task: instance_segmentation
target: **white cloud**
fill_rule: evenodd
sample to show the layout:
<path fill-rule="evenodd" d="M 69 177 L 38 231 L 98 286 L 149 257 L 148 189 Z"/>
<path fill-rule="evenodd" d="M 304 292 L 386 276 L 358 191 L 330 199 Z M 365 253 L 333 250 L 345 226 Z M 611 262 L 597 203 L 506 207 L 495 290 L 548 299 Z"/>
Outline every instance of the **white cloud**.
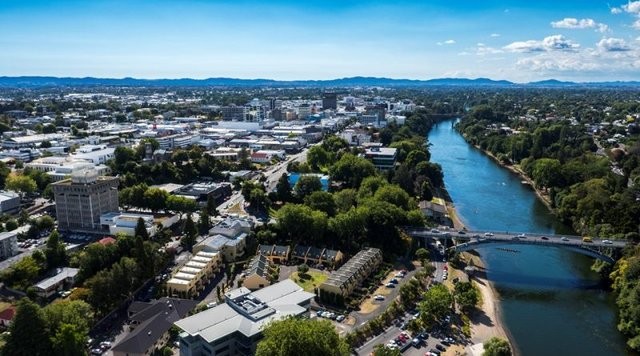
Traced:
<path fill-rule="evenodd" d="M 546 36 L 542 41 L 535 40 L 521 41 L 516 41 L 502 48 L 506 50 L 512 52 L 528 53 L 535 52 L 560 51 L 571 51 L 580 47 L 580 45 L 572 42 L 561 35 Z"/>
<path fill-rule="evenodd" d="M 497 33 L 493 33 L 489 36 L 495 38 L 497 37 L 500 37 L 501 35 Z"/>
<path fill-rule="evenodd" d="M 632 25 L 632 28 L 637 29 L 635 30 L 640 30 L 640 19 L 636 20 Z"/>
<path fill-rule="evenodd" d="M 605 32 L 608 30 L 608 26 L 602 23 L 598 23 L 590 18 L 581 19 L 573 18 L 565 18 L 559 21 L 551 22 L 551 26 L 554 28 L 579 29 L 595 28 L 598 32 Z"/>
<path fill-rule="evenodd" d="M 629 13 L 633 14 L 640 15 L 640 1 L 632 1 L 625 5 L 621 5 L 621 9 Z"/>
<path fill-rule="evenodd" d="M 456 43 L 456 41 L 452 39 L 448 39 L 450 40 L 447 40 L 443 42 L 437 42 L 437 45 L 451 45 Z"/>
<path fill-rule="evenodd" d="M 497 54 L 504 53 L 504 51 L 500 49 L 495 48 L 488 46 L 483 43 L 477 43 L 477 47 L 475 49 L 475 54 L 479 56 L 483 56 L 493 54 Z"/>
<path fill-rule="evenodd" d="M 636 46 L 632 46 L 621 39 L 611 38 L 604 38 L 596 44 L 596 48 L 586 48 L 580 51 L 540 52 L 519 59 L 516 63 L 516 67 L 523 72 L 529 71 L 538 76 L 542 74 L 551 75 L 574 73 L 600 73 L 610 78 L 613 73 L 625 76 L 634 75 L 640 70 L 640 49 Z"/>
<path fill-rule="evenodd" d="M 616 52 L 629 51 L 630 47 L 627 44 L 624 39 L 616 38 L 602 38 L 597 44 L 597 48 L 602 51 L 611 52 Z"/>
<path fill-rule="evenodd" d="M 615 7 L 614 7 L 610 9 L 611 13 L 614 14 L 619 14 L 623 12 L 623 10 L 619 8 Z"/>

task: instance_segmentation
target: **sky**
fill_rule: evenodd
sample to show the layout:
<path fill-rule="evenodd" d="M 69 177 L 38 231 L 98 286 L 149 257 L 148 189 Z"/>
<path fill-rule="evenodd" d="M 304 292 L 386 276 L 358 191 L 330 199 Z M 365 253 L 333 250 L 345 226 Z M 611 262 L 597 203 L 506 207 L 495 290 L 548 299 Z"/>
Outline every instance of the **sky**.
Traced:
<path fill-rule="evenodd" d="M 640 80 L 640 1 L 558 0 L 483 1 L 449 0 L 340 1 L 328 0 L 283 1 L 219 0 L 152 0 L 0 0 L 0 76 L 42 75 L 79 77 L 194 78 L 220 77 L 277 79 L 281 80 L 328 79 L 356 76 L 369 76 L 416 79 L 454 77 L 503 79 L 520 82 L 550 79 L 587 81 Z"/>

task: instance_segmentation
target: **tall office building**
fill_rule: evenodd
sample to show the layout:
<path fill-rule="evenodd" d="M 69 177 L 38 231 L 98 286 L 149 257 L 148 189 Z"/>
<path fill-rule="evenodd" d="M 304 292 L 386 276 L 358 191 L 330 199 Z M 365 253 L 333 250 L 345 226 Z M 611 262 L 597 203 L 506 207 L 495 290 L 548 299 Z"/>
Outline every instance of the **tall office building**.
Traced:
<path fill-rule="evenodd" d="M 325 92 L 324 94 L 323 92 L 322 105 L 323 109 L 337 109 L 337 94 L 332 92 Z"/>
<path fill-rule="evenodd" d="M 101 176 L 93 168 L 72 173 L 72 178 L 57 182 L 52 184 L 58 221 L 58 229 L 62 231 L 101 231 L 100 216 L 105 213 L 119 211 L 118 196 L 118 178 Z"/>

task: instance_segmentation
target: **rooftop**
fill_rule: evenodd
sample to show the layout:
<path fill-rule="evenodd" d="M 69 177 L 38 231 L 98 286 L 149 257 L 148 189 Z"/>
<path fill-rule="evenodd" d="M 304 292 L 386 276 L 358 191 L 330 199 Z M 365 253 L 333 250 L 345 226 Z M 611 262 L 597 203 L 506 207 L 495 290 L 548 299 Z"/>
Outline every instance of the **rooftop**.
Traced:
<path fill-rule="evenodd" d="M 306 292 L 292 280 L 285 280 L 251 293 L 247 288 L 241 288 L 231 291 L 226 294 L 227 303 L 220 305 L 176 322 L 175 325 L 191 335 L 199 335 L 207 342 L 211 342 L 237 331 L 248 337 L 261 333 L 263 326 L 271 321 L 280 319 L 289 316 L 301 315 L 308 310 L 301 306 L 313 298 L 314 294 Z"/>

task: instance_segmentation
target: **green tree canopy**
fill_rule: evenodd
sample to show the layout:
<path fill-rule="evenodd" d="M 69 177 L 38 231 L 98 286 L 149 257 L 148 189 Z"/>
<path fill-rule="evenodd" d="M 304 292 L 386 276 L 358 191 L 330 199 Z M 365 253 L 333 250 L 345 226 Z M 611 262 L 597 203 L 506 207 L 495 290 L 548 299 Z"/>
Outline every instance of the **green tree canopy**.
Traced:
<path fill-rule="evenodd" d="M 354 188 L 358 188 L 364 178 L 375 175 L 376 169 L 374 165 L 368 160 L 364 158 L 355 156 L 353 154 L 347 153 L 342 156 L 330 169 L 330 175 L 335 180 L 345 182 L 348 187 Z"/>
<path fill-rule="evenodd" d="M 278 227 L 285 238 L 295 242 L 304 241 L 308 243 L 315 243 L 321 241 L 327 227 L 327 217 L 326 213 L 312 209 L 306 205 L 294 204 L 287 204 L 276 212 L 276 218 L 278 222 Z"/>
<path fill-rule="evenodd" d="M 42 311 L 38 305 L 26 298 L 22 298 L 18 303 L 16 310 L 16 315 L 9 329 L 9 334 L 6 339 L 6 344 L 2 350 L 2 355 L 13 356 L 47 355 L 51 354 L 51 343 L 46 321 Z"/>
<path fill-rule="evenodd" d="M 424 324 L 430 326 L 441 320 L 446 316 L 452 313 L 453 297 L 447 288 L 447 287 L 441 284 L 437 284 L 428 289 L 423 295 L 423 301 L 419 303 L 420 317 Z"/>
<path fill-rule="evenodd" d="M 336 212 L 336 204 L 332 194 L 327 192 L 321 191 L 315 191 L 304 198 L 305 205 L 310 207 L 315 210 L 318 210 L 324 212 L 329 216 L 334 216 Z"/>
<path fill-rule="evenodd" d="M 317 176 L 313 175 L 302 175 L 294 187 L 294 191 L 296 195 L 299 199 L 303 199 L 307 196 L 314 192 L 322 190 L 322 184 L 320 180 Z"/>
<path fill-rule="evenodd" d="M 30 177 L 22 174 L 12 173 L 6 178 L 5 185 L 6 189 L 21 193 L 21 194 L 34 192 L 36 190 L 37 186 L 36 182 Z"/>
<path fill-rule="evenodd" d="M 511 350 L 508 341 L 497 337 L 493 337 L 487 341 L 483 344 L 484 348 L 483 356 L 511 356 Z"/>
<path fill-rule="evenodd" d="M 345 356 L 349 355 L 349 348 L 345 341 L 339 337 L 332 323 L 326 320 L 301 319 L 295 318 L 288 318 L 283 320 L 271 322 L 263 331 L 264 337 L 258 344 L 256 352 L 256 356 L 299 356 L 301 353 L 311 355 L 336 356 Z"/>

